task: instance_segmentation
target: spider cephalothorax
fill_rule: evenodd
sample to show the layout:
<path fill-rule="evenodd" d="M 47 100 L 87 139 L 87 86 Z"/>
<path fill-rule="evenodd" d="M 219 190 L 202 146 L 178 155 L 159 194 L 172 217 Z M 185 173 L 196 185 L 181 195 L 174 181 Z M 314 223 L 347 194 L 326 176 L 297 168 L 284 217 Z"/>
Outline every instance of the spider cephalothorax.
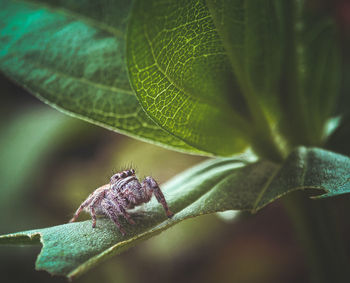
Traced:
<path fill-rule="evenodd" d="M 130 224 L 134 224 L 134 223 L 126 209 L 131 209 L 141 204 L 149 202 L 153 193 L 160 204 L 161 203 L 165 210 L 166 214 L 169 218 L 173 216 L 173 214 L 169 209 L 165 198 L 156 181 L 151 177 L 146 177 L 141 183 L 135 175 L 134 169 L 130 169 L 115 174 L 110 178 L 110 183 L 96 189 L 80 206 L 74 215 L 70 222 L 74 222 L 76 220 L 83 209 L 90 213 L 93 221 L 92 225 L 93 229 L 96 225 L 96 214 L 100 214 L 105 215 L 113 221 L 124 236 L 125 232 L 118 220 L 118 216 L 122 215 Z"/>

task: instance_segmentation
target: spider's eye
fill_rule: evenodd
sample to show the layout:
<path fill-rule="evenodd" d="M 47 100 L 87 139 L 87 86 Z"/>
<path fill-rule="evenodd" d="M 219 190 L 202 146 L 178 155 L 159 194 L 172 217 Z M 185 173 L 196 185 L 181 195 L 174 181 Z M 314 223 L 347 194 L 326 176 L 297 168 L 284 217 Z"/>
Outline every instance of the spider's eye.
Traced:
<path fill-rule="evenodd" d="M 111 177 L 110 181 L 111 179 L 111 182 L 118 179 L 119 178 L 119 174 L 115 174 Z"/>
<path fill-rule="evenodd" d="M 122 176 L 123 178 L 127 176 L 128 175 L 124 172 L 122 172 L 121 174 L 121 178 Z"/>
<path fill-rule="evenodd" d="M 133 176 L 135 174 L 135 170 L 133 169 L 130 170 L 130 171 Z"/>

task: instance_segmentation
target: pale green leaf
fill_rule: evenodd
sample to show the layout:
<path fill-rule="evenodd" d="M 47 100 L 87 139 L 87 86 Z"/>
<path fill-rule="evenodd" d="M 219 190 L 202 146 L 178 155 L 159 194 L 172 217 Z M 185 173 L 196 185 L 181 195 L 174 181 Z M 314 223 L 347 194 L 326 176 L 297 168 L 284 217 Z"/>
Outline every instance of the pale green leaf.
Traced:
<path fill-rule="evenodd" d="M 127 56 L 130 80 L 142 106 L 149 115 L 163 128 L 194 147 L 220 155 L 230 155 L 243 149 L 246 144 L 246 139 L 252 130 L 247 121 L 247 106 L 241 94 L 222 43 L 204 1 L 190 0 L 179 1 L 169 0 L 167 1 L 136 1 L 129 22 L 127 42 Z"/>
<path fill-rule="evenodd" d="M 321 197 L 332 196 L 350 192 L 350 158 L 317 148 L 299 148 L 288 157 L 284 164 L 280 165 L 267 161 L 259 161 L 255 163 L 248 163 L 242 160 L 232 159 L 222 159 L 210 160 L 190 169 L 179 175 L 162 187 L 171 209 L 175 214 L 172 219 L 167 219 L 162 208 L 154 199 L 146 205 L 144 213 L 132 216 L 137 223 L 134 227 L 123 222 L 127 235 L 123 237 L 113 223 L 106 219 L 98 219 L 96 229 L 91 228 L 91 221 L 66 224 L 49 228 L 35 230 L 0 236 L 0 244 L 35 244 L 42 243 L 43 247 L 36 263 L 36 269 L 44 270 L 56 275 L 64 275 L 71 279 L 77 277 L 105 259 L 119 253 L 141 241 L 157 234 L 182 220 L 205 214 L 229 210 L 244 210 L 255 212 L 280 197 L 294 190 L 311 188 L 320 190 Z"/>

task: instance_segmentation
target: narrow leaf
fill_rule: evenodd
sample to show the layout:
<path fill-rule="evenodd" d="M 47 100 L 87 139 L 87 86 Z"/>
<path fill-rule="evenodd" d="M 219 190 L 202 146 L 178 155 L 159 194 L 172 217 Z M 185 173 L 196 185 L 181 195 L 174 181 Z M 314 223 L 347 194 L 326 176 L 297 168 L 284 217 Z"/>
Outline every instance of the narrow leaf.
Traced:
<path fill-rule="evenodd" d="M 91 228 L 91 221 L 66 224 L 49 228 L 35 230 L 0 236 L 0 244 L 36 244 L 40 241 L 44 245 L 36 263 L 36 269 L 44 270 L 56 275 L 64 275 L 71 279 L 77 277 L 105 259 L 113 255 L 118 254 L 142 240 L 149 238 L 185 219 L 205 214 L 228 210 L 246 210 L 254 212 L 291 191 L 309 188 L 320 189 L 322 194 L 318 197 L 328 197 L 350 192 L 350 158 L 327 151 L 315 148 L 299 148 L 290 155 L 284 164 L 280 165 L 267 161 L 259 161 L 255 163 L 248 163 L 242 160 L 232 159 L 218 159 L 205 162 L 180 174 L 162 187 L 171 209 L 175 214 L 172 219 L 166 219 L 164 212 L 161 207 L 154 199 L 147 205 L 143 214 L 133 215 L 136 225 L 132 226 L 123 222 L 123 226 L 127 230 L 127 234 L 124 238 L 113 223 L 107 219 L 98 219 L 96 229 Z"/>

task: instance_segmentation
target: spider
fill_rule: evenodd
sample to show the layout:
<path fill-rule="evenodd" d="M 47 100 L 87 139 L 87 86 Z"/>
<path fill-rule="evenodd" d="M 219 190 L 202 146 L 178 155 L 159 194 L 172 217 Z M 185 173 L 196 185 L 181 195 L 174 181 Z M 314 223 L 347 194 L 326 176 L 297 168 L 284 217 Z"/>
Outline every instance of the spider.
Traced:
<path fill-rule="evenodd" d="M 96 189 L 78 208 L 70 222 L 76 221 L 82 210 L 84 210 L 90 213 L 92 218 L 92 228 L 96 228 L 96 214 L 101 215 L 105 215 L 113 221 L 123 235 L 126 234 L 117 217 L 121 215 L 131 224 L 135 224 L 127 210 L 144 203 L 149 202 L 153 193 L 157 200 L 163 207 L 168 217 L 170 218 L 174 215 L 169 209 L 165 198 L 156 181 L 151 177 L 146 177 L 141 184 L 137 177 L 135 175 L 135 169 L 130 169 L 115 174 L 110 178 L 110 183 Z"/>

